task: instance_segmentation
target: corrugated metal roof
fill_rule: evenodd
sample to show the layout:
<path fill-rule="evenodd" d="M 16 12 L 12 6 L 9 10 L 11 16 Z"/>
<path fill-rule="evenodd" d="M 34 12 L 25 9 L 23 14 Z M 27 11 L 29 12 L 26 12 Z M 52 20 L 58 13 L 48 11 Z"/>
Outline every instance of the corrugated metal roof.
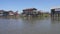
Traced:
<path fill-rule="evenodd" d="M 26 9 L 22 9 L 25 10 L 38 10 L 35 8 L 28 8 Z"/>

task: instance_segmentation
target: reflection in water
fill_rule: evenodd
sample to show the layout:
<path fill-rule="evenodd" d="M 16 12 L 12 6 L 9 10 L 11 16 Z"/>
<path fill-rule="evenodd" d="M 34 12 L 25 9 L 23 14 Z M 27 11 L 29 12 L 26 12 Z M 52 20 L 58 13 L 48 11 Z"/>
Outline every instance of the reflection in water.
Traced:
<path fill-rule="evenodd" d="M 58 23 L 60 22 L 60 17 L 51 17 L 51 20 L 54 24 L 55 22 Z"/>
<path fill-rule="evenodd" d="M 24 17 L 26 18 L 16 18 L 18 19 L 14 18 L 13 19 L 11 18 L 0 18 L 0 34 L 60 34 L 60 23 L 57 23 L 60 21 L 57 21 L 49 17 L 47 18 L 30 18 Z"/>

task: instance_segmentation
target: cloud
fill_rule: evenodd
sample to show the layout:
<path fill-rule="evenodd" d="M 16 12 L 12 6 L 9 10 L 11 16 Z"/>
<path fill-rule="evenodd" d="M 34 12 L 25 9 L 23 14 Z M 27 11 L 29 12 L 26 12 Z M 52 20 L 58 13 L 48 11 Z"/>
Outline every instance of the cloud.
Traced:
<path fill-rule="evenodd" d="M 59 8 L 60 8 L 60 6 L 54 6 L 50 9 Z"/>

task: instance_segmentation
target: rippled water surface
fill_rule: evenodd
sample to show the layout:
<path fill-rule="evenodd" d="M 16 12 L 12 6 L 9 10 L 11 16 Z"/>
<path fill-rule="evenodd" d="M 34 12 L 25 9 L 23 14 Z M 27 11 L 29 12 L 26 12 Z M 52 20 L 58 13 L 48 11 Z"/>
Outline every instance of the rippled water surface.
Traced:
<path fill-rule="evenodd" d="M 3 18 L 4 19 L 0 18 L 0 34 L 60 34 L 60 21 L 56 20 L 54 20 L 49 17 L 50 18 L 37 19 L 38 18 L 32 19 L 34 18 L 30 19 L 22 18 L 17 19 L 13 19 Z"/>

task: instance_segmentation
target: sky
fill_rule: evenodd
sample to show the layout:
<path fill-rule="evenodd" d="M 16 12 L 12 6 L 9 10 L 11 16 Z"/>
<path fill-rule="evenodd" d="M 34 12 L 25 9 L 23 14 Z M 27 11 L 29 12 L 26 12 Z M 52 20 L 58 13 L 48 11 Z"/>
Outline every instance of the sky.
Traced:
<path fill-rule="evenodd" d="M 54 7 L 60 7 L 60 0 L 0 0 L 0 10 L 5 10 L 9 11 L 7 10 L 17 11 L 18 9 L 19 13 L 21 13 L 23 9 L 30 8 L 37 8 L 39 10 L 43 10 L 43 12 L 50 12 L 50 9 Z"/>

